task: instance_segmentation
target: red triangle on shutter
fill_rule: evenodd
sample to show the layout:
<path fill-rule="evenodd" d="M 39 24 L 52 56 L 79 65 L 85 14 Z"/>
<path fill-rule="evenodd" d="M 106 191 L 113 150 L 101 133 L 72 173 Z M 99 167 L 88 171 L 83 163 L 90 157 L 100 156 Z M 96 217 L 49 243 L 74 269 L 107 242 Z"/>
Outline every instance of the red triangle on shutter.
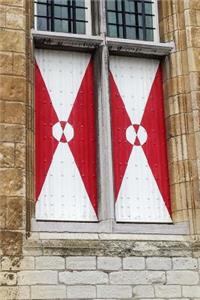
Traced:
<path fill-rule="evenodd" d="M 116 201 L 120 188 L 125 172 L 127 165 L 133 146 L 127 141 L 126 136 L 126 130 L 131 124 L 131 122 L 120 94 L 117 87 L 111 72 L 110 73 L 109 78 L 110 82 L 111 98 L 111 115 L 112 133 L 113 153 L 113 157 L 114 179 L 115 181 L 114 184 L 115 197 Z"/>
<path fill-rule="evenodd" d="M 97 188 L 96 181 L 97 183 L 96 170 L 96 139 L 95 122 L 94 99 L 94 85 L 93 80 L 94 76 L 93 69 L 93 63 L 91 60 L 87 68 L 75 101 L 71 112 L 68 121 L 72 126 L 74 130 L 74 135 L 73 139 L 69 142 L 69 146 L 71 150 L 83 181 L 87 192 L 94 209 L 97 215 L 98 206 L 97 199 Z"/>
<path fill-rule="evenodd" d="M 162 75 L 161 66 L 159 66 L 151 89 L 145 109 L 141 124 L 147 131 L 148 136 L 147 141 L 142 147 L 144 151 L 149 164 L 162 196 L 169 211 L 171 214 L 170 197 L 169 187 L 168 168 L 167 160 L 165 126 L 164 119 L 163 89 L 162 84 Z"/>
<path fill-rule="evenodd" d="M 58 143 L 52 136 L 52 127 L 58 120 L 57 116 L 55 112 L 50 98 L 45 84 L 38 66 L 36 63 L 35 68 L 35 148 L 36 148 L 35 152 L 35 156 L 36 164 L 35 163 L 36 172 L 35 176 L 36 180 L 36 201 L 39 196 L 49 168 L 55 151 L 57 147 Z"/>

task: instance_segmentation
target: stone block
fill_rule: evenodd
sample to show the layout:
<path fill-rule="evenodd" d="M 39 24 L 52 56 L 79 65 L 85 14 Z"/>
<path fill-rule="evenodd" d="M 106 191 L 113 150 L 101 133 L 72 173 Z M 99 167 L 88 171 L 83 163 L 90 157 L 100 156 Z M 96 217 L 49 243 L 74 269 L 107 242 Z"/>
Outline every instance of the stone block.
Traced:
<path fill-rule="evenodd" d="M 158 297 L 170 298 L 170 299 L 174 297 L 180 297 L 181 295 L 181 286 L 175 285 L 162 286 L 156 285 L 155 288 L 155 296 Z"/>
<path fill-rule="evenodd" d="M 133 288 L 133 294 L 134 298 L 154 298 L 154 290 L 153 286 L 147 285 L 138 285 Z"/>
<path fill-rule="evenodd" d="M 10 8 L 6 13 L 6 28 L 15 29 L 21 29 L 21 30 L 25 29 L 25 19 L 24 10 L 20 8 Z"/>
<path fill-rule="evenodd" d="M 42 256 L 40 257 L 36 257 L 35 259 L 36 269 L 40 270 L 43 269 L 50 269 L 54 270 L 61 269 L 65 269 L 65 259 L 62 257 L 52 256 Z"/>
<path fill-rule="evenodd" d="M 52 285 L 57 284 L 57 271 L 53 271 L 47 270 L 49 271 L 22 271 L 18 273 L 18 279 L 17 277 L 18 283 L 18 285 L 41 285 L 45 284 L 48 285 Z"/>
<path fill-rule="evenodd" d="M 21 76 L 25 76 L 26 74 L 26 58 L 24 54 L 16 54 L 18 53 L 14 54 L 13 59 L 13 73 L 16 75 Z"/>
<path fill-rule="evenodd" d="M 4 5 L 15 6 L 22 7 L 24 3 L 24 0 L 0 0 L 0 4 Z"/>
<path fill-rule="evenodd" d="M 0 99 L 5 100 L 14 101 L 25 102 L 26 98 L 26 83 L 24 78 L 20 77 L 9 76 L 5 75 L 1 75 L 0 78 L 1 87 L 0 92 Z"/>
<path fill-rule="evenodd" d="M 141 270 L 145 269 L 145 259 L 142 257 L 125 257 L 127 258 L 123 258 L 123 269 L 128 270 Z"/>
<path fill-rule="evenodd" d="M 24 179 L 24 175 L 23 170 L 11 168 L 7 169 L 5 168 L 0 170 L 0 176 L 1 188 L 0 195 L 5 196 L 22 196 L 25 194 Z"/>
<path fill-rule="evenodd" d="M 27 168 L 28 166 L 28 162 L 26 162 L 26 154 L 26 149 L 24 144 L 20 143 L 16 143 L 15 146 L 15 166 L 18 168 L 22 168 L 26 169 L 25 168 L 26 163 L 27 163 Z M 29 170 L 33 170 L 33 168 L 29 168 Z"/>
<path fill-rule="evenodd" d="M 120 271 L 118 272 L 112 272 L 110 275 L 110 280 L 111 284 L 144 284 L 165 283 L 165 272 L 155 271 Z"/>
<path fill-rule="evenodd" d="M 128 286 L 114 285 L 100 285 L 102 286 L 97 286 L 97 297 L 104 298 L 113 298 L 117 299 L 128 298 L 132 298 L 132 287 L 127 285 Z"/>
<path fill-rule="evenodd" d="M 0 286 L 5 286 L 10 285 L 8 286 L 12 285 L 16 285 L 17 281 L 16 273 L 6 272 L 1 272 L 0 275 Z"/>
<path fill-rule="evenodd" d="M 1 30 L 0 33 L 0 41 L 1 39 L 0 47 L 0 51 L 14 51 L 18 52 L 25 53 L 25 32 L 12 30 L 14 31 L 8 30 Z"/>
<path fill-rule="evenodd" d="M 69 284 L 89 284 L 87 285 L 93 284 L 91 285 L 98 284 L 104 284 L 108 283 L 108 276 L 106 273 L 99 271 L 76 271 L 72 272 L 60 272 L 59 275 L 59 282 L 71 285 Z"/>
<path fill-rule="evenodd" d="M 0 52 L 0 74 L 12 74 L 12 68 L 13 54 L 8 52 Z"/>
<path fill-rule="evenodd" d="M 31 299 L 66 299 L 66 287 L 63 285 L 47 285 L 43 286 L 41 285 L 31 286 Z"/>
<path fill-rule="evenodd" d="M 0 240 L 1 242 L 0 255 L 5 256 L 20 256 L 22 253 L 22 237 L 23 237 L 21 232 L 10 231 L 6 231 L 6 230 L 4 231 L 0 231 Z"/>
<path fill-rule="evenodd" d="M 25 117 L 25 112 L 26 108 L 24 104 L 22 103 L 6 101 L 4 101 L 1 105 L 3 109 L 2 110 L 3 113 L 2 120 L 3 123 L 16 124 L 25 124 L 26 120 Z"/>
<path fill-rule="evenodd" d="M 117 270 L 121 269 L 121 258 L 117 257 L 98 257 L 97 260 L 97 269 L 105 270 L 109 271 L 110 270 Z"/>
<path fill-rule="evenodd" d="M 22 229 L 23 223 L 23 209 L 25 202 L 25 198 L 21 197 L 7 197 L 6 217 L 6 229 L 13 230 L 17 230 Z"/>
<path fill-rule="evenodd" d="M 185 271 L 167 271 L 167 284 L 173 284 L 190 285 L 195 285 L 199 283 L 199 276 L 197 272 L 193 271 L 189 271 L 183 270 Z"/>
<path fill-rule="evenodd" d="M 14 287 L 10 286 L 8 287 L 0 287 L 0 291 L 1 299 L 10 300 L 22 300 L 30 299 L 30 291 L 29 287 L 25 286 L 20 286 L 22 287 L 16 286 Z"/>
<path fill-rule="evenodd" d="M 34 257 L 26 257 L 22 258 L 20 257 L 16 257 L 4 256 L 6 257 L 2 257 L 2 270 L 7 271 L 12 271 L 25 270 L 29 270 L 34 269 Z"/>
<path fill-rule="evenodd" d="M 14 165 L 14 144 L 12 143 L 1 143 L 0 146 L 0 167 L 4 168 L 5 167 L 13 167 Z"/>
<path fill-rule="evenodd" d="M 173 263 L 173 269 L 182 270 L 180 269 L 186 270 L 190 270 L 199 268 L 198 267 L 198 262 L 196 258 L 188 257 L 177 257 L 179 258 L 174 258 L 172 259 Z"/>
<path fill-rule="evenodd" d="M 147 269 L 152 270 L 170 270 L 171 268 L 172 262 L 171 264 L 171 259 L 166 257 L 150 257 L 146 259 L 146 263 Z"/>
<path fill-rule="evenodd" d="M 184 297 L 199 297 L 200 295 L 200 285 L 196 286 L 183 286 L 182 289 L 183 291 L 182 292 Z"/>
<path fill-rule="evenodd" d="M 25 142 L 25 130 L 24 126 L 20 125 L 6 125 L 2 124 L 1 126 L 0 124 L 0 141 L 3 142 L 23 142 L 21 143 Z"/>
<path fill-rule="evenodd" d="M 67 298 L 74 299 L 91 299 L 96 298 L 96 288 L 95 286 L 85 285 L 83 286 L 68 286 L 67 289 Z"/>
<path fill-rule="evenodd" d="M 66 257 L 66 269 L 77 270 L 95 270 L 96 268 L 96 257 L 82 256 L 74 256 L 70 257 Z"/>

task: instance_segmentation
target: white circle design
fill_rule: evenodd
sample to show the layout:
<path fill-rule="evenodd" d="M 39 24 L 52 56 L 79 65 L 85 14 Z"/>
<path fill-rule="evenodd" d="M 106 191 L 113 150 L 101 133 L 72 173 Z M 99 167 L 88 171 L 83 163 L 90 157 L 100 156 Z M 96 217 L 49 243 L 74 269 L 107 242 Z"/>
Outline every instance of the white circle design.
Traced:
<path fill-rule="evenodd" d="M 61 142 L 68 142 L 73 139 L 74 135 L 74 130 L 70 123 L 65 122 L 64 120 L 53 125 L 52 130 L 53 137 L 58 141 Z M 65 136 L 66 141 L 63 141 L 62 139 L 64 134 L 64 138 Z M 64 126 L 63 125 L 62 127 L 61 122 L 66 124 Z"/>
<path fill-rule="evenodd" d="M 137 146 L 141 146 L 146 143 L 148 137 L 146 129 L 142 126 L 141 125 L 133 124 L 128 127 L 126 131 L 126 137 L 130 144 Z M 138 141 L 139 141 L 139 143 L 137 142 Z M 136 140 L 137 139 L 137 141 Z"/>

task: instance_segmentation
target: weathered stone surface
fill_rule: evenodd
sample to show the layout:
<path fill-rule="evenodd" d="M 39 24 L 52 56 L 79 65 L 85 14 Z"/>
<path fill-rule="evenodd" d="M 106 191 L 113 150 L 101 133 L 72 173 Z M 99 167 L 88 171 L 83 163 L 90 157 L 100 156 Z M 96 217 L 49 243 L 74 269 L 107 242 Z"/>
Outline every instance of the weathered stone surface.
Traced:
<path fill-rule="evenodd" d="M 1 118 L 1 122 L 11 124 L 25 124 L 25 108 L 26 110 L 24 103 L 16 102 L 5 101 L 1 101 L 0 104 L 1 114 L 2 114 L 0 118 Z"/>
<path fill-rule="evenodd" d="M 25 168 L 26 164 L 26 152 L 25 145 L 21 143 L 16 143 L 15 146 L 15 166 L 18 168 Z"/>
<path fill-rule="evenodd" d="M 14 144 L 12 143 L 1 143 L 0 146 L 0 167 L 13 167 L 14 165 Z"/>
<path fill-rule="evenodd" d="M 0 125 L 0 141 L 3 142 L 17 142 L 21 143 L 25 142 L 25 130 L 24 126 L 20 125 L 13 125 L 7 124 L 4 124 Z"/>
<path fill-rule="evenodd" d="M 24 299 L 22 300 L 30 299 L 30 292 L 29 287 L 25 286 L 20 286 L 22 287 L 16 286 L 14 287 L 10 286 L 8 287 L 0 287 L 0 294 L 2 298 L 2 299 L 11 300 L 19 300 Z"/>
<path fill-rule="evenodd" d="M 26 86 L 25 79 L 20 77 L 15 77 L 11 76 L 1 75 L 0 78 L 1 87 L 0 92 L 0 99 L 8 100 L 13 101 L 17 101 L 24 102 L 26 99 Z"/>
<path fill-rule="evenodd" d="M 87 256 L 83 257 L 78 256 L 75 256 L 71 257 L 66 257 L 66 269 L 76 270 L 95 270 L 96 268 L 96 257 Z"/>
<path fill-rule="evenodd" d="M 35 259 L 36 269 L 40 270 L 45 269 L 43 270 L 51 269 L 53 270 L 62 269 L 60 270 L 65 269 L 65 259 L 61 257 L 56 257 L 52 256 L 50 257 L 44 256 L 40 256 L 42 257 L 36 257 Z"/>
<path fill-rule="evenodd" d="M 0 178 L 1 186 L 0 195 L 11 196 L 23 196 L 25 193 L 24 178 L 24 174 L 23 170 L 12 168 L 6 169 L 8 168 L 3 168 L 5 169 L 0 169 Z"/>
<path fill-rule="evenodd" d="M 0 52 L 0 74 L 12 74 L 12 63 L 13 57 L 12 53 L 6 52 Z"/>
<path fill-rule="evenodd" d="M 54 286 L 46 285 L 44 286 L 38 285 L 31 287 L 31 299 L 47 299 L 66 299 L 66 287 L 63 285 L 52 285 Z"/>
<path fill-rule="evenodd" d="M 12 6 L 23 6 L 24 2 L 24 0 L 0 0 L 0 4 Z"/>
<path fill-rule="evenodd" d="M 67 289 L 67 297 L 73 299 L 91 299 L 96 297 L 96 290 L 95 286 L 87 285 L 82 286 L 78 285 L 79 286 L 68 286 Z"/>
<path fill-rule="evenodd" d="M 49 271 L 25 271 L 19 272 L 17 278 L 19 286 L 20 285 L 34 285 L 39 284 L 43 285 L 46 284 L 50 285 L 57 284 L 57 271 L 47 270 Z"/>
<path fill-rule="evenodd" d="M 121 269 L 122 264 L 121 259 L 122 258 L 116 257 L 99 257 L 97 260 L 97 268 L 99 269 L 106 270 L 110 271 L 108 270 L 117 270 Z"/>
<path fill-rule="evenodd" d="M 165 273 L 160 271 L 119 271 L 117 272 L 111 272 L 109 276 L 111 285 L 112 284 L 126 284 L 143 284 L 141 285 L 150 284 L 156 284 L 160 283 L 164 284 L 165 282 Z"/>
<path fill-rule="evenodd" d="M 107 284 L 108 282 L 108 274 L 105 273 L 101 271 L 75 271 L 71 272 L 60 272 L 59 275 L 59 281 L 60 283 L 64 283 L 69 285 L 72 284 L 72 285 L 76 284 L 80 285 L 81 284 L 89 284 L 93 285 L 100 284 Z"/>
<path fill-rule="evenodd" d="M 25 201 L 23 197 L 7 197 L 6 217 L 6 229 L 14 230 L 18 230 L 23 228 L 23 214 Z"/>
<path fill-rule="evenodd" d="M 6 15 L 6 27 L 11 29 L 19 29 L 23 30 L 25 26 L 25 17 L 23 9 L 19 8 L 11 8 L 7 10 Z"/>
<path fill-rule="evenodd" d="M 154 298 L 154 290 L 153 286 L 149 285 L 150 286 L 146 285 L 138 285 L 133 288 L 133 294 L 135 298 Z"/>
<path fill-rule="evenodd" d="M 7 231 L 0 231 L 0 240 L 1 242 L 0 255 L 4 255 L 4 256 L 8 255 L 13 256 L 20 256 L 22 253 L 22 240 L 23 236 L 21 232 Z"/>
<path fill-rule="evenodd" d="M 16 273 L 6 272 L 1 272 L 0 275 L 0 287 L 1 285 L 3 286 L 12 285 L 16 285 Z"/>
<path fill-rule="evenodd" d="M 34 257 L 27 257 L 21 258 L 23 257 L 4 256 L 1 261 L 2 265 L 2 270 L 7 271 L 11 271 L 26 270 L 30 270 L 34 269 Z"/>
<path fill-rule="evenodd" d="M 24 54 L 14 54 L 13 61 L 13 73 L 20 76 L 25 76 L 26 74 L 26 58 Z"/>
<path fill-rule="evenodd" d="M 7 30 L 0 30 L 0 41 L 1 39 L 0 47 L 0 51 L 13 51 L 25 53 L 25 36 L 24 32 Z"/>

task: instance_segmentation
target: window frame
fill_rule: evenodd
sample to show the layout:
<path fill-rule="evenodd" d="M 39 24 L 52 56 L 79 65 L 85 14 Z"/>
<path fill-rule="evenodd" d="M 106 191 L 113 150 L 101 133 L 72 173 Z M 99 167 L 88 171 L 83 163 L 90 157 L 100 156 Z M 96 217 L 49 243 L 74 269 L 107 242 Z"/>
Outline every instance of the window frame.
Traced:
<path fill-rule="evenodd" d="M 120 39 L 115 39 L 106 37 L 105 32 L 107 25 L 105 15 L 106 11 L 105 4 L 105 0 L 99 1 L 100 27 L 100 32 L 98 36 L 72 34 L 31 30 L 35 48 L 47 47 L 51 49 L 58 49 L 62 43 L 62 50 L 78 49 L 77 50 L 92 52 L 94 56 L 94 62 L 95 74 L 97 79 L 95 89 L 96 89 L 97 105 L 96 111 L 97 111 L 98 160 L 97 162 L 98 166 L 99 212 L 98 217 L 100 221 L 96 223 L 92 222 L 85 223 L 81 222 L 55 221 L 39 221 L 33 216 L 31 225 L 32 231 L 57 232 L 82 232 L 137 233 L 174 234 L 188 234 L 188 225 L 184 222 L 180 224 L 158 224 L 116 223 L 115 219 L 114 206 L 113 178 L 112 155 L 111 124 L 110 120 L 109 87 L 109 55 L 113 53 L 123 54 L 124 50 L 126 56 L 128 50 L 128 55 L 137 56 L 137 53 L 145 57 L 155 57 L 159 58 L 167 55 L 173 50 L 173 44 L 169 43 L 159 43 Z M 101 125 L 104 119 L 104 130 Z M 99 68 L 99 61 L 101 61 L 101 68 Z M 105 148 L 108 151 L 105 153 Z"/>

